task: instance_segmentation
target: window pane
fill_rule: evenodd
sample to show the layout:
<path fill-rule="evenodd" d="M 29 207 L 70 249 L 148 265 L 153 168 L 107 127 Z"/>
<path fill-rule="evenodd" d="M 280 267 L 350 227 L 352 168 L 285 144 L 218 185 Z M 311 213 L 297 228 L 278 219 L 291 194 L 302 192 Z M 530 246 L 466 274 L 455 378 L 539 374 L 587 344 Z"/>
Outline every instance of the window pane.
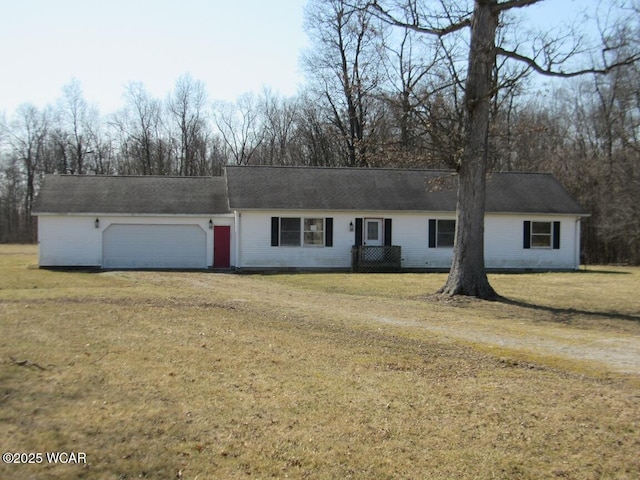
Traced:
<path fill-rule="evenodd" d="M 323 242 L 324 236 L 322 232 L 305 232 L 304 235 L 304 244 L 307 245 L 317 245 L 322 246 Z"/>
<path fill-rule="evenodd" d="M 550 248 L 552 243 L 552 226 L 551 222 L 532 222 L 531 246 L 535 248 Z"/>
<path fill-rule="evenodd" d="M 281 218 L 280 231 L 280 245 L 287 246 L 300 246 L 300 236 L 301 238 L 300 225 L 301 223 L 300 218 Z"/>
<path fill-rule="evenodd" d="M 324 219 L 320 218 L 304 218 L 304 245 L 321 246 L 324 244 Z"/>
<path fill-rule="evenodd" d="M 534 234 L 531 238 L 531 246 L 534 247 L 551 247 L 551 235 L 543 234 Z"/>
<path fill-rule="evenodd" d="M 317 245 L 321 246 L 324 245 L 324 218 L 304 218 L 304 245 Z"/>
<path fill-rule="evenodd" d="M 378 240 L 379 238 L 379 223 L 376 221 L 370 221 L 372 222 L 367 222 L 367 239 L 370 240 Z"/>
<path fill-rule="evenodd" d="M 437 247 L 453 247 L 454 243 L 455 231 L 455 220 L 438 220 L 437 225 Z"/>
<path fill-rule="evenodd" d="M 551 222 L 532 222 L 532 233 L 535 234 L 551 234 Z"/>
<path fill-rule="evenodd" d="M 438 241 L 437 246 L 440 247 L 453 247 L 454 245 L 454 234 L 439 234 L 438 237 Z"/>
<path fill-rule="evenodd" d="M 281 240 L 280 244 L 283 246 L 300 246 L 300 237 L 299 232 L 287 232 L 281 231 Z"/>
<path fill-rule="evenodd" d="M 323 227 L 324 219 L 316 218 L 317 219 L 311 218 L 305 218 L 304 221 L 304 228 L 305 232 L 311 231 L 313 232 L 318 231 L 322 231 Z"/>
<path fill-rule="evenodd" d="M 300 218 L 281 218 L 281 229 L 286 230 L 295 230 L 299 231 L 300 225 Z"/>

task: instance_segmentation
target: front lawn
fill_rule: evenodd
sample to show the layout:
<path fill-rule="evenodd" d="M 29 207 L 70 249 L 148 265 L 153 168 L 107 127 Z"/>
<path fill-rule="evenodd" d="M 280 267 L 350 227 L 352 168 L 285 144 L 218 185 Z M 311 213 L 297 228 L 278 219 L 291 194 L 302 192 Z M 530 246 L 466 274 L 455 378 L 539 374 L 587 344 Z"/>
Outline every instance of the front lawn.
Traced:
<path fill-rule="evenodd" d="M 11 453 L 79 452 L 86 454 L 86 463 L 62 463 L 0 464 L 0 478 L 73 479 L 236 479 L 243 478 L 384 479 L 407 478 L 454 479 L 640 479 L 640 340 L 639 269 L 623 268 L 560 274 L 491 275 L 492 283 L 510 302 L 486 302 L 464 299 L 449 300 L 431 295 L 445 280 L 443 275 L 236 275 L 174 272 L 116 272 L 94 273 L 38 270 L 34 246 L 0 246 L 0 448 Z"/>

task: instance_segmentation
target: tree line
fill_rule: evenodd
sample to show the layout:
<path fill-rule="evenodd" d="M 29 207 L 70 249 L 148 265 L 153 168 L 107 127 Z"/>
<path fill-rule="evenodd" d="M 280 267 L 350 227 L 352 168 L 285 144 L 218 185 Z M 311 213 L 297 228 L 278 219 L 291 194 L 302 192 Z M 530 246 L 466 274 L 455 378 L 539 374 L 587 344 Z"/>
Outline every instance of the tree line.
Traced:
<path fill-rule="evenodd" d="M 51 105 L 41 108 L 27 103 L 0 118 L 0 242 L 34 242 L 33 204 L 44 174 L 220 176 L 224 164 L 255 165 L 295 165 L 374 168 L 378 167 L 455 168 L 460 160 L 464 120 L 465 64 L 461 40 L 420 35 L 410 9 L 404 10 L 403 29 L 389 24 L 371 10 L 343 0 L 309 1 L 305 26 L 311 45 L 300 61 L 308 75 L 297 96 L 284 97 L 266 88 L 261 93 L 243 95 L 233 102 L 212 101 L 204 83 L 185 73 L 163 99 L 151 96 L 142 83 L 132 82 L 124 88 L 122 109 L 104 115 L 85 100 L 80 82 L 71 79 Z M 583 252 L 589 263 L 640 263 L 640 115 L 639 64 L 633 61 L 604 75 L 582 76 L 545 88 L 533 77 L 531 64 L 498 61 L 492 75 L 495 91 L 491 99 L 488 162 L 489 171 L 544 171 L 553 173 L 592 215 L 583 222 Z M 617 47 L 618 56 L 640 37 L 637 23 L 631 15 L 627 21 L 602 31 L 602 39 Z M 572 56 L 571 48 L 545 38 L 539 49 L 549 55 Z M 497 43 L 522 26 L 505 17 Z"/>

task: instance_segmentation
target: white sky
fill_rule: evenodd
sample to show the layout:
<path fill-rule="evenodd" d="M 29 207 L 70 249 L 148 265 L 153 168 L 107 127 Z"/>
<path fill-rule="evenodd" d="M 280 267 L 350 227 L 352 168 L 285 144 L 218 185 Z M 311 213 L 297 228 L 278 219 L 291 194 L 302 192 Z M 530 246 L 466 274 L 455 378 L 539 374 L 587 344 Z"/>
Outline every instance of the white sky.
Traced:
<path fill-rule="evenodd" d="M 124 86 L 130 81 L 140 81 L 153 96 L 163 98 L 172 91 L 178 78 L 186 73 L 205 83 L 211 99 L 235 100 L 238 95 L 251 91 L 259 92 L 264 85 L 286 96 L 294 95 L 303 77 L 298 65 L 299 54 L 308 41 L 302 27 L 304 0 L 0 0 L 0 111 L 10 115 L 20 103 L 31 102 L 40 107 L 56 101 L 61 95 L 61 89 L 74 78 L 79 79 L 87 102 L 97 105 L 103 115 L 121 108 Z"/>
<path fill-rule="evenodd" d="M 124 86 L 131 81 L 140 81 L 153 96 L 162 99 L 172 91 L 178 78 L 185 73 L 204 82 L 211 100 L 234 100 L 245 92 L 259 92 L 265 85 L 285 96 L 295 95 L 303 80 L 298 57 L 308 41 L 303 29 L 303 12 L 306 0 L 0 0 L 0 111 L 10 116 L 18 105 L 29 101 L 39 107 L 54 103 L 61 95 L 61 89 L 73 79 L 78 79 L 88 102 L 97 105 L 103 115 L 121 108 Z M 598 0 L 550 0 L 526 12 L 544 25 L 569 13 L 574 19 L 576 10 L 587 4 L 594 5 Z"/>

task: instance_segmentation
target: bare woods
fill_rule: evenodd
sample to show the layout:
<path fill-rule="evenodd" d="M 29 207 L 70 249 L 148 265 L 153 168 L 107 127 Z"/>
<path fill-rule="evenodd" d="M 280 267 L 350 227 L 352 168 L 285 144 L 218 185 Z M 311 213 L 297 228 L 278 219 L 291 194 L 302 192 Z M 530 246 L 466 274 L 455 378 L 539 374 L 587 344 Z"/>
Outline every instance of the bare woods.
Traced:
<path fill-rule="evenodd" d="M 405 28 L 391 24 L 362 2 L 311 0 L 307 6 L 305 27 L 311 44 L 300 60 L 309 77 L 296 96 L 286 98 L 266 88 L 260 94 L 247 94 L 232 102 L 214 101 L 215 92 L 208 92 L 204 83 L 185 73 L 163 99 L 151 96 L 142 83 L 132 82 L 124 89 L 122 108 L 115 112 L 100 112 L 85 100 L 80 82 L 72 79 L 46 108 L 24 103 L 13 112 L 0 113 L 0 242 L 34 242 L 36 229 L 30 211 L 45 173 L 100 175 L 220 175 L 224 164 L 309 165 L 317 166 L 458 168 L 463 154 L 465 61 L 463 41 L 426 36 L 413 26 L 419 19 L 403 18 Z M 640 96 L 638 86 L 640 64 L 631 62 L 604 75 L 584 75 L 555 82 L 541 81 L 533 66 L 505 57 L 496 64 L 490 111 L 488 171 L 551 171 L 592 214 L 583 223 L 583 251 L 588 262 L 640 264 Z M 606 52 L 637 48 L 639 15 L 630 15 L 600 30 L 600 41 L 612 47 Z M 523 33 L 518 19 L 501 17 L 497 44 Z M 573 40 L 559 37 L 548 51 L 570 56 L 587 48 Z M 532 45 L 545 37 L 531 33 L 527 39 Z M 398 10 L 409 16 L 418 11 Z M 526 23 L 526 8 L 520 13 Z"/>

